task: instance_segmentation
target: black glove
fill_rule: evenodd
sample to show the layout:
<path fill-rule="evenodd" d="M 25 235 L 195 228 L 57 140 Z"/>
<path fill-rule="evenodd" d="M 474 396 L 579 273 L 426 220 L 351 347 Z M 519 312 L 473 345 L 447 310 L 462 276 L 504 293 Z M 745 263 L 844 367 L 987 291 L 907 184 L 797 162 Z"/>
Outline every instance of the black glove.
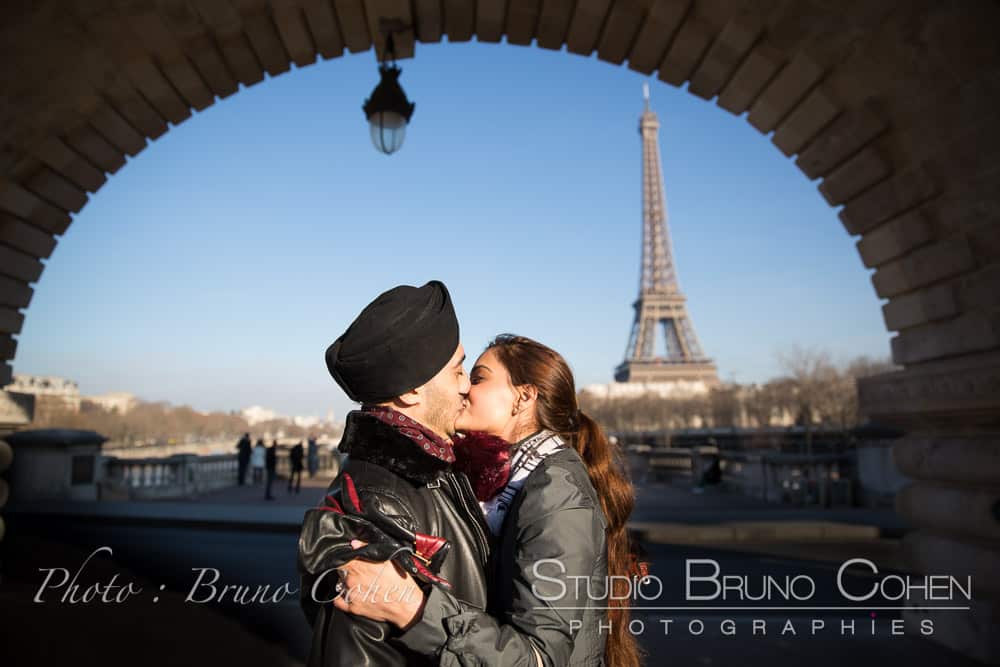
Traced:
<path fill-rule="evenodd" d="M 445 538 L 413 532 L 378 513 L 365 511 L 350 474 L 342 473 L 341 483 L 332 495 L 327 495 L 318 509 L 334 513 L 333 522 L 336 528 L 333 543 L 325 539 L 327 551 L 323 560 L 326 566 L 336 568 L 355 558 L 361 558 L 376 562 L 390 560 L 399 565 L 420 582 L 450 589 L 452 584 L 436 575 L 452 546 Z M 359 549 L 354 549 L 349 545 L 352 538 L 368 543 Z"/>

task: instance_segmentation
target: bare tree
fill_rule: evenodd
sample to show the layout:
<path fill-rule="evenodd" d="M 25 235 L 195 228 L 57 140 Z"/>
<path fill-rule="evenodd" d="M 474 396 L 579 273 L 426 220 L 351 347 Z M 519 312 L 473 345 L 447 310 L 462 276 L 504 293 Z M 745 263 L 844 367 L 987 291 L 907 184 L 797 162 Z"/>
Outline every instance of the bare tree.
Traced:
<path fill-rule="evenodd" d="M 203 413 L 188 406 L 174 406 L 167 402 L 140 401 L 125 414 L 112 410 L 107 410 L 94 403 L 83 402 L 78 412 L 69 408 L 64 403 L 42 396 L 35 400 L 44 403 L 45 409 L 37 410 L 31 428 L 60 428 L 92 430 L 104 435 L 112 443 L 128 446 L 157 445 L 234 441 L 244 432 L 253 432 L 269 439 L 276 437 L 303 439 L 314 433 L 318 438 L 337 438 L 342 431 L 328 423 L 307 429 L 290 420 L 280 419 L 257 424 L 252 427 L 240 413 L 234 411 Z"/>
<path fill-rule="evenodd" d="M 736 425 L 739 408 L 734 387 L 728 386 L 711 389 L 708 397 L 708 416 L 713 427 L 719 428 Z"/>
<path fill-rule="evenodd" d="M 794 346 L 787 350 L 779 351 L 777 355 L 778 363 L 792 381 L 795 390 L 796 408 L 796 422 L 805 427 L 806 439 L 806 454 L 812 454 L 812 444 L 813 426 L 815 422 L 822 419 L 822 410 L 827 409 L 832 400 L 833 390 L 830 386 L 836 383 L 838 372 L 831 360 L 829 353 L 819 349 Z"/>
<path fill-rule="evenodd" d="M 829 353 L 819 349 L 796 346 L 778 353 L 778 362 L 784 374 L 759 385 L 728 384 L 703 395 L 663 397 L 655 393 L 624 397 L 599 397 L 587 392 L 580 393 L 580 406 L 609 430 L 628 431 L 695 428 L 708 426 L 721 427 L 765 427 L 789 423 L 789 419 L 806 428 L 806 450 L 811 453 L 814 426 L 825 425 L 845 430 L 858 424 L 857 379 L 894 370 L 891 361 L 860 356 L 842 364 L 834 363 Z"/>

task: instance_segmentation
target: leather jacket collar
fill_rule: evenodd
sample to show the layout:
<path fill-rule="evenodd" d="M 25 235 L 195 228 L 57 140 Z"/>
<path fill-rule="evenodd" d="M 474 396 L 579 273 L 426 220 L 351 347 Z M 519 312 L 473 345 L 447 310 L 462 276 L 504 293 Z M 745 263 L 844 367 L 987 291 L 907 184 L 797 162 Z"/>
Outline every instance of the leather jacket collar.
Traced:
<path fill-rule="evenodd" d="M 414 441 L 372 415 L 357 410 L 349 412 L 346 418 L 345 429 L 338 449 L 351 457 L 381 466 L 400 476 L 415 482 L 425 484 L 437 478 L 442 472 L 450 469 L 450 464 L 423 451 Z"/>

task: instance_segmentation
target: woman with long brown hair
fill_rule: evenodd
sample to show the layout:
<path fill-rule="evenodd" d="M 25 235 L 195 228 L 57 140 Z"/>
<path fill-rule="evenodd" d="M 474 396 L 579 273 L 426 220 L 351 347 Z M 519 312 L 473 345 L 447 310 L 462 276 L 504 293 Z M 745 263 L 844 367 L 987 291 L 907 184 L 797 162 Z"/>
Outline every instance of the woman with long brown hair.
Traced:
<path fill-rule="evenodd" d="M 620 454 L 592 419 L 579 410 L 573 374 L 561 354 L 529 338 L 505 334 L 493 339 L 471 370 L 468 403 L 456 422 L 456 430 L 469 435 L 455 442 L 456 466 L 468 475 L 483 508 L 485 522 L 494 536 L 488 610 L 473 609 L 436 585 L 400 601 L 386 601 L 384 596 L 343 596 L 333 601 L 341 610 L 394 624 L 400 633 L 392 639 L 421 654 L 439 657 L 441 664 L 478 665 L 607 665 L 611 667 L 638 667 L 639 650 L 628 628 L 630 595 L 643 573 L 630 544 L 626 523 L 634 505 L 634 492 Z M 390 567 L 381 569 L 376 577 L 347 568 L 343 576 L 347 591 L 368 590 L 376 582 L 381 590 L 414 590 L 413 578 Z"/>

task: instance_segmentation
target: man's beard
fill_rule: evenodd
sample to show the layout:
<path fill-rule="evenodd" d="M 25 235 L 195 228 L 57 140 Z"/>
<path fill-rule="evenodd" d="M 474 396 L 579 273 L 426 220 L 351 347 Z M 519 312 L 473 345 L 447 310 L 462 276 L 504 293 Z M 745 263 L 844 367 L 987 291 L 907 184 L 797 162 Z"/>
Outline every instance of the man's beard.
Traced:
<path fill-rule="evenodd" d="M 453 400 L 444 392 L 434 389 L 428 388 L 426 410 L 425 415 L 425 425 L 442 435 L 452 438 L 455 434 L 455 422 L 461 407 L 461 400 L 459 396 Z"/>

